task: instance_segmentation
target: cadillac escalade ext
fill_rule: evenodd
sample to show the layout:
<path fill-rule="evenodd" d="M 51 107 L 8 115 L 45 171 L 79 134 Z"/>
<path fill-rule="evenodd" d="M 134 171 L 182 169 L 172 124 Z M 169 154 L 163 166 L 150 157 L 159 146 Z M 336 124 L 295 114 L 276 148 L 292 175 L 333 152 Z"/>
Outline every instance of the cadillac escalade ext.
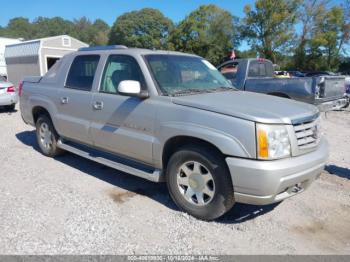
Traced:
<path fill-rule="evenodd" d="M 156 182 L 166 181 L 172 199 L 181 209 L 198 218 L 206 220 L 216 219 L 231 209 L 235 202 L 262 205 L 278 202 L 304 191 L 316 179 L 323 169 L 328 156 L 327 143 L 320 133 L 320 119 L 318 109 L 312 105 L 282 98 L 236 90 L 220 73 L 214 66 L 204 59 L 195 55 L 174 52 L 127 48 L 123 46 L 84 48 L 67 55 L 57 62 L 44 77 L 26 77 L 20 87 L 20 105 L 22 117 L 25 122 L 36 127 L 37 142 L 43 154 L 52 158 L 67 151 L 127 173 Z"/>

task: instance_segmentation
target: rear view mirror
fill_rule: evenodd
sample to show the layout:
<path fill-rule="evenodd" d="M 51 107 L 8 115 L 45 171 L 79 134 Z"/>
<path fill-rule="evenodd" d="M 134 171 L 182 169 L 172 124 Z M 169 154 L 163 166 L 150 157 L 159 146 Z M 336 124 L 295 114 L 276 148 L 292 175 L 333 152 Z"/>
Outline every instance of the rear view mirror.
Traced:
<path fill-rule="evenodd" d="M 147 91 L 141 90 L 141 86 L 140 82 L 132 80 L 124 80 L 119 83 L 118 90 L 119 94 L 127 96 L 134 96 L 144 99 L 149 97 L 149 93 Z"/>
<path fill-rule="evenodd" d="M 131 80 L 123 80 L 125 81 L 121 81 L 118 86 L 118 92 L 123 95 L 133 96 L 137 96 L 141 91 L 141 87 L 140 82 Z"/>

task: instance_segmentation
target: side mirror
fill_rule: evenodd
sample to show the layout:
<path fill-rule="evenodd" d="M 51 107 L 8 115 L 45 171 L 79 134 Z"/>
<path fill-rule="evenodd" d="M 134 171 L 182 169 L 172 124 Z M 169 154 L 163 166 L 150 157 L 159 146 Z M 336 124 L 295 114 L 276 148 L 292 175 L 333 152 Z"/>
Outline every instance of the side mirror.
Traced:
<path fill-rule="evenodd" d="M 119 94 L 127 96 L 134 96 L 142 98 L 146 98 L 149 96 L 147 91 L 141 91 L 141 86 L 140 82 L 131 80 L 123 80 L 125 81 L 121 81 L 118 86 L 118 90 Z"/>

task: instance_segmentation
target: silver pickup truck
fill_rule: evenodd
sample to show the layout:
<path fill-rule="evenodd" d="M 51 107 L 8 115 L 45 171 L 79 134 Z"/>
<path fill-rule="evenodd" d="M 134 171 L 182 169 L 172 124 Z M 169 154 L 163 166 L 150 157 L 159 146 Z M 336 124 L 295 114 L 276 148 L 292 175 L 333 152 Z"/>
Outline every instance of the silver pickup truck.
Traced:
<path fill-rule="evenodd" d="M 252 92 L 263 93 L 295 100 L 312 104 L 318 107 L 320 111 L 338 110 L 346 106 L 348 100 L 344 97 L 345 91 L 345 76 L 331 76 L 327 75 L 308 77 L 284 78 L 274 78 L 274 70 L 272 62 L 268 60 L 259 58 L 260 59 L 240 59 L 230 60 L 218 66 L 219 71 L 238 89 Z"/>
<path fill-rule="evenodd" d="M 212 64 L 200 57 L 182 53 L 128 48 L 121 46 L 85 48 L 62 57 L 44 77 L 27 77 L 20 87 L 20 105 L 22 117 L 25 122 L 36 127 L 37 140 L 43 154 L 53 158 L 66 150 L 119 170 L 156 182 L 166 181 L 171 197 L 181 209 L 198 218 L 206 220 L 216 219 L 231 209 L 235 202 L 262 205 L 278 202 L 303 191 L 319 176 L 323 169 L 328 156 L 327 143 L 320 133 L 320 119 L 318 109 L 311 105 L 282 98 L 235 90 Z"/>

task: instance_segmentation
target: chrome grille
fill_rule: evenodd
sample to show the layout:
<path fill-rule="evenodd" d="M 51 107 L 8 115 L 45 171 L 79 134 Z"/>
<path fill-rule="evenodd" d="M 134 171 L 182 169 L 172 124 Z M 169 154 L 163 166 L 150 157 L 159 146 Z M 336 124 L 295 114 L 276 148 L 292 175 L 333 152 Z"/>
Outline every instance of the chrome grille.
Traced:
<path fill-rule="evenodd" d="M 320 118 L 318 118 L 310 122 L 306 122 L 293 125 L 295 134 L 296 135 L 297 143 L 299 149 L 308 149 L 314 147 L 319 143 L 320 137 Z"/>

